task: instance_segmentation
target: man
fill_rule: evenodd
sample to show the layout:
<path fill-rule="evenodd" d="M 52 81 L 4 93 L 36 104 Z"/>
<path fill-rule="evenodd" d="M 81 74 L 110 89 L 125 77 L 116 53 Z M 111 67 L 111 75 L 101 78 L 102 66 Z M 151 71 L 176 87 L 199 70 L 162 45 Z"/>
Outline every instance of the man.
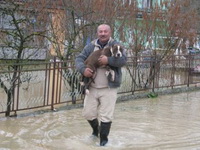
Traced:
<path fill-rule="evenodd" d="M 125 65 L 127 59 L 124 53 L 123 53 L 122 57 L 117 58 L 113 57 L 107 57 L 103 54 L 98 60 L 102 67 L 98 68 L 96 72 L 96 76 L 94 80 L 89 89 L 90 93 L 86 95 L 84 100 L 83 117 L 87 119 L 93 130 L 92 135 L 97 136 L 100 132 L 100 146 L 104 146 L 108 141 L 108 136 L 110 129 L 113 117 L 114 110 L 117 98 L 117 88 L 120 86 L 121 82 L 122 75 L 121 71 L 121 67 Z M 77 70 L 81 73 L 86 77 L 93 77 L 93 72 L 90 68 L 86 68 L 84 62 L 91 53 L 96 50 L 102 49 L 106 47 L 111 46 L 115 44 L 119 44 L 118 42 L 111 38 L 112 33 L 109 25 L 105 24 L 100 24 L 97 29 L 97 36 L 99 37 L 84 47 L 83 51 L 77 56 L 75 62 Z M 106 70 L 105 65 L 110 65 L 111 69 L 115 71 L 115 77 L 114 81 L 110 81 L 106 74 Z M 98 118 L 101 122 L 99 127 Z"/>

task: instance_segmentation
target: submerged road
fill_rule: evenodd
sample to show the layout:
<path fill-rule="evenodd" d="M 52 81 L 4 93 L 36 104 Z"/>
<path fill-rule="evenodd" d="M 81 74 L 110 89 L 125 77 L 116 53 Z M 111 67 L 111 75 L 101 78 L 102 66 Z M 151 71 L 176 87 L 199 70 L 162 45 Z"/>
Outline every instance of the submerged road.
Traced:
<path fill-rule="evenodd" d="M 115 113 L 115 117 L 113 121 L 109 138 L 109 143 L 102 149 L 109 150 L 164 150 L 193 150 L 200 149 L 200 91 L 159 96 L 156 98 L 148 98 L 126 101 L 117 103 Z M 61 110 L 57 112 L 51 112 L 35 115 L 31 115 L 13 118 L 0 118 L 0 150 L 23 150 L 27 149 L 32 150 L 99 150 L 103 148 L 99 146 L 99 139 L 91 137 L 91 128 L 87 122 L 81 115 L 81 108 L 68 110 Z"/>

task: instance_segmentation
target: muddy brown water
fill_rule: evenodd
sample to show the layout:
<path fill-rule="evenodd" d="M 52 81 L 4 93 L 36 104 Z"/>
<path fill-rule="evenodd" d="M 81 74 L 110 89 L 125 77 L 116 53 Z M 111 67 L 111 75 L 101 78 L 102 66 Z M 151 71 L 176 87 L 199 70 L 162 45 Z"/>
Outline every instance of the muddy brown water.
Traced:
<path fill-rule="evenodd" d="M 159 96 L 157 98 L 147 99 L 149 98 L 133 100 L 117 103 L 115 113 L 115 117 L 112 124 L 108 145 L 104 147 L 99 147 L 99 138 L 93 138 L 90 136 L 91 130 L 88 123 L 83 118 L 81 115 L 82 108 L 67 110 L 61 110 L 57 112 L 50 112 L 41 114 L 24 116 L 13 118 L 0 118 L 0 150 L 27 150 L 25 149 L 34 150 L 98 150 L 102 149 L 109 150 L 174 150 L 195 150 L 200 149 L 200 91 L 192 92 L 169 95 Z"/>

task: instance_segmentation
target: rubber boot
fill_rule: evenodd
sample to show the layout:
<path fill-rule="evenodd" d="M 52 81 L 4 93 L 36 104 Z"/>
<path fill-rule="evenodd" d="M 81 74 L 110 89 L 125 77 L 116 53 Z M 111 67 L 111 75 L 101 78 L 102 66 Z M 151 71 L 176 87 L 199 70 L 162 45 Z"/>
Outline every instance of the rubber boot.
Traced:
<path fill-rule="evenodd" d="M 95 119 L 91 121 L 89 119 L 88 121 L 91 126 L 93 130 L 92 135 L 96 136 L 97 137 L 98 137 L 99 131 L 99 123 L 97 119 Z"/>
<path fill-rule="evenodd" d="M 104 123 L 106 122 L 101 122 L 100 129 L 100 146 L 105 146 L 107 144 L 108 140 L 108 136 L 110 131 L 111 123 L 112 122 Z"/>

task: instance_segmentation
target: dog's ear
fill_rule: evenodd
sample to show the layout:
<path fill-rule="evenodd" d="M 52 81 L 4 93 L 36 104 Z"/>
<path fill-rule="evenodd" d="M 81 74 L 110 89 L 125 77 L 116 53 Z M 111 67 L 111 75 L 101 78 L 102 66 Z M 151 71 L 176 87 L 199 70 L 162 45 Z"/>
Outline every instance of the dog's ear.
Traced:
<path fill-rule="evenodd" d="M 113 54 L 111 50 L 112 47 L 108 47 L 104 48 L 101 54 L 108 56 L 112 56 Z"/>
<path fill-rule="evenodd" d="M 124 47 L 122 45 L 118 45 L 120 46 L 120 50 L 121 52 L 124 51 Z"/>

